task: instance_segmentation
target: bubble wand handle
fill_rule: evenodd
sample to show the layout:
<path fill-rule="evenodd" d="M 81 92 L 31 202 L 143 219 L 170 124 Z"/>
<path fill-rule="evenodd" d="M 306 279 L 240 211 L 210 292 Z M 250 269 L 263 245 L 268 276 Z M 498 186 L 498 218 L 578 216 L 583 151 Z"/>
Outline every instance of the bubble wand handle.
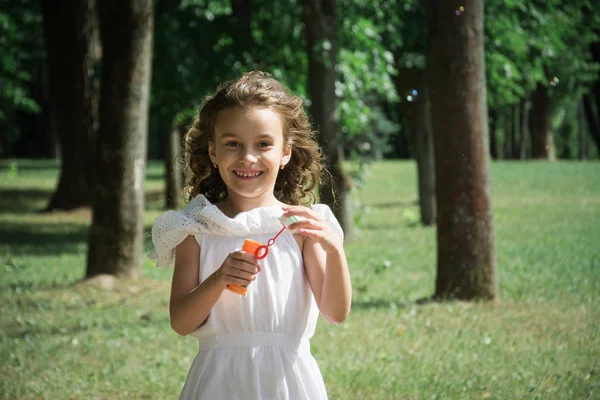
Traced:
<path fill-rule="evenodd" d="M 267 256 L 268 252 L 268 247 L 272 246 L 279 235 L 287 228 L 285 224 L 282 229 L 272 238 L 268 240 L 267 245 L 264 245 L 259 242 L 250 239 L 246 239 L 242 247 L 242 251 L 254 255 L 256 259 L 263 259 Z M 242 295 L 246 297 L 247 295 L 247 287 L 239 285 L 232 284 L 228 284 L 226 288 L 234 293 Z"/>

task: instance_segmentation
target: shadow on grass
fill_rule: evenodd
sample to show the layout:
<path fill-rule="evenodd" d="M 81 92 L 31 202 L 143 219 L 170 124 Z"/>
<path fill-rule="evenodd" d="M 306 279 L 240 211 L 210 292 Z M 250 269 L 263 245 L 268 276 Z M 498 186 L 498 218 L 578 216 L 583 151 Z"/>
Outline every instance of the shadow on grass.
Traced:
<path fill-rule="evenodd" d="M 8 189 L 0 188 L 0 214 L 14 214 L 37 213 L 42 213 L 44 208 L 48 203 L 53 193 L 51 190 L 43 189 Z M 145 202 L 147 209 L 156 210 L 164 209 L 164 191 L 154 189 L 145 191 Z M 40 203 L 42 204 L 40 209 Z"/>
<path fill-rule="evenodd" d="M 87 225 L 64 222 L 48 224 L 38 224 L 18 222 L 8 222 L 0 225 L 0 246 L 9 246 L 12 252 L 20 254 L 35 255 L 35 256 L 46 255 L 55 255 L 69 253 L 76 253 L 81 252 L 81 246 L 87 244 L 88 240 L 89 227 Z"/>
<path fill-rule="evenodd" d="M 353 300 L 352 304 L 352 309 L 355 310 L 378 309 L 403 308 L 406 308 L 411 305 L 415 303 L 404 300 L 391 299 L 387 298 L 370 298 L 366 299 Z"/>
<path fill-rule="evenodd" d="M 155 325 L 153 324 L 168 326 L 170 323 L 168 316 L 158 317 L 148 313 L 135 318 L 132 318 L 128 321 L 121 321 L 96 323 L 92 322 L 88 324 L 82 324 L 71 326 L 66 326 L 62 325 L 52 326 L 53 325 L 23 327 L 22 329 L 12 327 L 4 330 L 3 334 L 8 338 L 27 339 L 38 337 L 43 337 L 63 335 L 68 336 L 84 332 L 101 330 L 108 331 L 116 330 L 121 331 L 126 327 L 134 327 L 138 329 L 140 325 L 144 326 Z"/>
<path fill-rule="evenodd" d="M 0 213 L 4 214 L 13 213 L 19 213 L 36 212 L 35 207 L 37 207 L 41 201 L 45 205 L 49 200 L 51 195 L 51 191 L 40 189 L 26 189 L 22 190 L 8 189 L 4 189 L 0 188 Z"/>
<path fill-rule="evenodd" d="M 425 306 L 434 303 L 439 303 L 445 301 L 442 299 L 436 298 L 432 296 L 428 296 L 412 301 L 402 300 L 390 298 L 373 298 L 354 300 L 352 303 L 352 310 L 385 309 L 393 308 L 402 309 L 412 306 Z"/>

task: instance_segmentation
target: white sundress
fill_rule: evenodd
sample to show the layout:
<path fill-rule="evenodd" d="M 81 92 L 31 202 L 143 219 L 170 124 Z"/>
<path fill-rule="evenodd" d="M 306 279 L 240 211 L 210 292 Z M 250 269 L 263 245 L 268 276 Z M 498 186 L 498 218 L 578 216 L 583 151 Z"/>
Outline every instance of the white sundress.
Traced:
<path fill-rule="evenodd" d="M 199 339 L 199 352 L 192 364 L 180 396 L 181 400 L 240 399 L 254 399 L 313 400 L 328 399 L 320 369 L 310 351 L 309 340 L 314 334 L 319 312 L 307 279 L 300 250 L 291 232 L 285 230 L 270 248 L 267 257 L 259 261 L 262 270 L 248 287 L 247 297 L 225 290 L 213 308 L 205 324 L 191 334 Z M 191 201 L 183 211 L 167 211 L 155 220 L 152 230 L 154 249 L 151 255 L 161 268 L 174 266 L 175 247 L 189 235 L 194 235 L 200 247 L 200 281 L 204 280 L 219 268 L 229 253 L 240 250 L 245 239 L 249 238 L 265 244 L 283 227 L 277 219 L 284 213 L 280 207 L 264 207 L 241 213 L 230 219 L 200 194 Z M 311 207 L 332 225 L 332 229 L 343 239 L 342 229 L 327 205 L 316 204 Z"/>

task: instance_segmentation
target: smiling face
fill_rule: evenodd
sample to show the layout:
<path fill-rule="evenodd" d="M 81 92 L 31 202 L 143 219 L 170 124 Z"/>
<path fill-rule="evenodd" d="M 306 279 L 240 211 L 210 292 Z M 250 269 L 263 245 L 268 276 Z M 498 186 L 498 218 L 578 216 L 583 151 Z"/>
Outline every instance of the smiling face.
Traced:
<path fill-rule="evenodd" d="M 212 161 L 217 166 L 228 191 L 227 202 L 233 205 L 240 211 L 256 207 L 274 205 L 278 203 L 273 194 L 276 180 L 280 167 L 288 162 L 291 154 L 291 147 L 284 142 L 283 121 L 277 113 L 267 108 L 243 107 L 238 106 L 226 109 L 220 112 L 216 120 L 214 130 L 214 141 L 209 142 L 209 154 Z"/>

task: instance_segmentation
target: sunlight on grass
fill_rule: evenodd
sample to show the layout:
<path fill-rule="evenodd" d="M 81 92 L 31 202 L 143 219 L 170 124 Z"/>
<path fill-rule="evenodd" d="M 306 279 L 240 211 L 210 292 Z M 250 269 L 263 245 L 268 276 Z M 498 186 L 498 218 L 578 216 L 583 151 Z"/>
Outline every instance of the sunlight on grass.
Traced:
<path fill-rule="evenodd" d="M 332 326 L 321 320 L 311 346 L 321 368 L 331 399 L 591 399 L 600 397 L 600 311 L 600 184 L 598 163 L 532 163 L 503 162 L 492 164 L 493 200 L 500 299 L 498 303 L 452 302 L 417 305 L 416 301 L 434 293 L 436 253 L 435 228 L 424 228 L 415 223 L 419 213 L 416 194 L 416 169 L 413 162 L 382 162 L 372 165 L 367 185 L 355 193 L 359 241 L 346 245 L 354 288 L 352 313 L 342 325 Z M 56 184 L 58 169 L 55 162 L 11 160 L 0 162 L 0 250 L 2 325 L 0 340 L 0 399 L 72 398 L 117 399 L 176 399 L 198 347 L 195 339 L 178 337 L 169 327 L 168 304 L 171 271 L 154 267 L 152 260 L 145 258 L 142 280 L 116 282 L 111 290 L 79 281 L 84 276 L 90 213 L 88 209 L 67 213 L 39 214 Z M 162 209 L 162 169 L 159 163 L 151 163 L 148 169 L 145 251 L 151 250 L 150 226 Z"/>

